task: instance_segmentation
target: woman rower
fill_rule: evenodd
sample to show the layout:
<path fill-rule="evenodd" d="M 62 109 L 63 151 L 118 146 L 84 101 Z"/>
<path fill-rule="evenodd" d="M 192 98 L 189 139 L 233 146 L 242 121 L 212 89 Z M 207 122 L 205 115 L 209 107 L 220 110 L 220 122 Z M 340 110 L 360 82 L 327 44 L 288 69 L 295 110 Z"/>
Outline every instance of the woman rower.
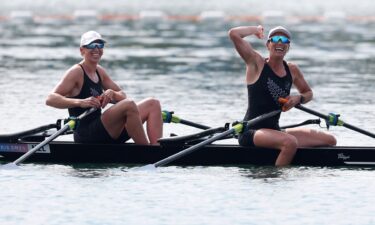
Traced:
<path fill-rule="evenodd" d="M 97 108 L 97 110 L 80 121 L 78 128 L 74 132 L 74 139 L 76 142 L 95 143 L 122 143 L 132 138 L 136 144 L 157 144 L 157 140 L 162 136 L 162 122 L 161 107 L 159 101 L 152 98 L 148 98 L 136 103 L 132 100 L 128 98 L 118 85 L 112 80 L 103 67 L 99 65 L 100 60 L 103 54 L 103 50 L 106 42 L 99 33 L 93 31 L 89 31 L 81 35 L 80 50 L 83 60 L 78 64 L 72 66 L 65 74 L 62 79 L 48 96 L 46 102 L 47 105 L 58 108 L 68 108 L 70 116 L 76 117 L 90 108 Z M 114 104 L 102 113 L 101 108 L 112 102 Z M 142 124 L 147 121 L 147 137 Z"/>
<path fill-rule="evenodd" d="M 268 112 L 282 108 L 284 112 L 299 104 L 304 104 L 310 101 L 313 96 L 313 92 L 305 80 L 301 71 L 297 65 L 283 60 L 290 47 L 291 33 L 283 27 L 279 26 L 270 30 L 266 44 L 269 54 L 268 58 L 264 58 L 243 38 L 253 35 L 260 39 L 264 37 L 264 28 L 260 25 L 258 26 L 243 26 L 230 29 L 228 33 L 237 51 L 244 61 L 246 65 L 246 80 L 248 92 L 248 108 L 244 120 L 246 121 Z M 278 115 L 269 119 L 263 121 L 251 127 L 246 127 L 239 138 L 239 144 L 243 146 L 254 146 L 279 149 L 280 153 L 277 158 L 275 164 L 277 166 L 284 166 L 290 164 L 295 154 L 298 147 L 331 146 L 337 145 L 335 137 L 328 133 L 306 128 L 292 128 L 284 130 L 280 129 L 279 124 L 280 112 Z M 293 83 L 300 95 L 290 95 L 290 90 Z M 287 102 L 283 105 L 279 102 L 279 98 L 286 98 Z"/>

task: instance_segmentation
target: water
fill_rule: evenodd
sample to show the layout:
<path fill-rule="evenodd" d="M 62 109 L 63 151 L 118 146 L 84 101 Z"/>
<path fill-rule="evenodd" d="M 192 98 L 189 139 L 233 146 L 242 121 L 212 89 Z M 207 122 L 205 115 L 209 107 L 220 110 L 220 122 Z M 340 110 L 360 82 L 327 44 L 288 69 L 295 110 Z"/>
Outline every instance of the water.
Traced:
<path fill-rule="evenodd" d="M 0 224 L 227 224 L 375 224 L 374 170 L 343 168 L 290 167 L 280 169 L 269 167 L 164 167 L 152 172 L 131 171 L 126 165 L 54 165 L 24 164 L 17 170 L 0 170 L 1 206 Z M 130 97 L 138 101 L 150 95 L 160 99 L 164 109 L 173 110 L 180 117 L 210 126 L 219 126 L 242 118 L 246 109 L 246 90 L 244 82 L 244 64 L 235 51 L 227 36 L 229 27 L 258 23 L 235 20 L 203 21 L 177 20 L 145 21 L 135 20 L 83 22 L 72 20 L 39 20 L 35 22 L 19 23 L 6 19 L 0 22 L 0 57 L 1 61 L 0 70 L 0 115 L 0 133 L 10 133 L 54 122 L 67 116 L 66 110 L 53 109 L 44 105 L 45 97 L 71 65 L 80 61 L 78 46 L 80 33 L 93 29 L 99 31 L 109 41 L 101 64 Z M 374 104 L 375 26 L 372 21 L 294 21 L 288 18 L 284 25 L 290 28 L 294 36 L 288 60 L 298 63 L 314 92 L 314 100 L 305 106 L 325 113 L 332 112 L 340 113 L 343 120 L 370 131 L 375 132 Z M 250 15 L 259 15 L 267 9 L 267 2 L 239 1 L 237 5 L 222 1 L 220 5 L 208 0 L 205 4 L 179 2 L 173 6 L 162 0 L 158 8 L 153 1 L 129 1 L 122 3 L 115 1 L 95 2 L 98 13 L 133 14 L 145 9 L 158 9 L 170 14 L 198 15 L 204 10 L 222 10 L 228 15 L 244 15 L 248 3 Z M 302 16 L 301 8 L 306 9 L 306 15 L 320 16 L 329 11 L 332 4 L 348 16 L 371 16 L 375 4 L 367 0 L 355 5 L 353 1 L 301 1 L 297 8 L 292 1 L 283 1 L 286 7 L 282 11 L 291 16 Z M 30 10 L 36 15 L 64 15 L 83 8 L 87 2 L 66 1 L 66 7 L 53 7 L 49 1 L 34 1 L 31 5 L 19 0 L 5 3 L 0 12 L 5 17 L 13 10 Z M 339 145 L 359 145 L 374 146 L 373 139 L 339 127 L 332 127 L 331 132 L 337 137 Z M 301 122 L 315 117 L 297 110 L 292 110 L 282 115 L 281 124 L 287 124 Z M 164 131 L 165 137 L 170 133 L 187 134 L 198 130 L 181 125 L 167 124 Z M 264 41 L 249 39 L 258 50 L 265 55 Z M 264 22 L 267 31 L 271 24 Z M 68 140 L 72 137 L 61 137 Z"/>
<path fill-rule="evenodd" d="M 372 191 L 375 187 L 373 170 L 360 170 L 298 167 L 279 169 L 271 167 L 251 167 L 247 168 L 229 167 L 195 167 L 179 168 L 173 167 L 161 168 L 157 173 L 143 172 L 123 172 L 128 169 L 120 166 L 98 168 L 54 165 L 26 165 L 19 171 L 1 171 L 2 201 L 2 224 L 140 224 L 374 224 L 373 209 L 374 196 Z"/>

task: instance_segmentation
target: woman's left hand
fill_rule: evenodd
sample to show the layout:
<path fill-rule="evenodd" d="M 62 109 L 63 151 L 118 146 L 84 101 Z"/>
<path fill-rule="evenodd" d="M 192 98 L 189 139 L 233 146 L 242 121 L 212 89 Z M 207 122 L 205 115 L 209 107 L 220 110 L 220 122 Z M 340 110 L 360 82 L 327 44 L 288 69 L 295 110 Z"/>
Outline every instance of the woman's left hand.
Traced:
<path fill-rule="evenodd" d="M 110 89 L 108 89 L 100 96 L 101 98 L 101 105 L 103 109 L 108 103 L 109 103 L 113 101 L 114 93 L 114 91 Z"/>
<path fill-rule="evenodd" d="M 288 96 L 282 99 L 288 100 L 286 101 L 282 100 L 280 101 L 279 99 L 279 102 L 283 105 L 282 107 L 282 111 L 284 111 L 284 112 L 289 110 L 295 106 L 300 103 L 301 97 L 300 95 L 295 95 L 291 96 Z"/>

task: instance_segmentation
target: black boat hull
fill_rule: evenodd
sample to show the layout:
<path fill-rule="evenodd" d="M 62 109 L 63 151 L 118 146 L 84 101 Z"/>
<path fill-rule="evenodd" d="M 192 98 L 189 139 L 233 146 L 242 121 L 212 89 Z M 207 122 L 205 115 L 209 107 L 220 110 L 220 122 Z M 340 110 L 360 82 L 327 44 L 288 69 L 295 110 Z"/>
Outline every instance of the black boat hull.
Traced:
<path fill-rule="evenodd" d="M 26 162 L 36 162 L 65 164 L 82 163 L 110 163 L 133 164 L 151 164 L 176 153 L 190 146 L 144 146 L 132 144 L 80 144 L 69 142 L 58 142 L 52 142 L 44 148 L 32 155 Z M 280 151 L 274 149 L 254 148 L 241 147 L 236 145 L 230 145 L 215 144 L 209 145 L 173 162 L 174 165 L 273 165 Z M 329 147 L 307 148 L 299 148 L 292 163 L 294 165 L 317 166 L 352 166 L 375 167 L 375 147 L 351 147 Z M 14 161 L 38 143 L 24 142 L 22 143 L 0 143 L 0 160 L 5 161 Z"/>

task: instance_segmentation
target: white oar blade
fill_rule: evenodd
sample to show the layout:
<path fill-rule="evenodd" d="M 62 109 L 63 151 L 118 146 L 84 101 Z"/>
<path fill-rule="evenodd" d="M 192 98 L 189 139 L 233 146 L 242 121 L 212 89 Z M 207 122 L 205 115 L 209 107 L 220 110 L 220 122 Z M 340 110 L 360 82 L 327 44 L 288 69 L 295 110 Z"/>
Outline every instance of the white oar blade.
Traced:
<path fill-rule="evenodd" d="M 143 171 L 146 172 L 155 172 L 157 168 L 154 164 L 149 164 L 141 167 L 137 167 L 130 170 L 132 171 L 143 172 Z"/>
<path fill-rule="evenodd" d="M 1 169 L 8 170 L 12 170 L 19 169 L 19 165 L 18 167 L 15 163 L 8 163 L 3 165 L 2 164 Z"/>

